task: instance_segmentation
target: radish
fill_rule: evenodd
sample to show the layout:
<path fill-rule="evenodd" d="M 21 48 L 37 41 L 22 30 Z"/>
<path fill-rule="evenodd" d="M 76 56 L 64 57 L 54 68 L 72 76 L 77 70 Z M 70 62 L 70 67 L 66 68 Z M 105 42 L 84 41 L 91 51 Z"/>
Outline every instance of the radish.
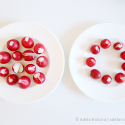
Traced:
<path fill-rule="evenodd" d="M 100 51 L 100 47 L 97 45 L 92 45 L 90 49 L 90 51 L 94 54 L 98 54 Z"/>
<path fill-rule="evenodd" d="M 14 60 L 18 61 L 22 59 L 22 53 L 19 51 L 15 51 L 14 53 L 13 51 L 12 57 Z"/>
<path fill-rule="evenodd" d="M 19 49 L 19 41 L 15 39 L 12 39 L 7 42 L 7 47 L 10 51 L 14 51 Z"/>
<path fill-rule="evenodd" d="M 121 52 L 120 56 L 124 61 L 125 59 L 125 51 L 124 51 L 122 52 Z"/>
<path fill-rule="evenodd" d="M 100 71 L 96 70 L 98 69 L 93 69 L 92 71 L 91 69 L 90 75 L 93 79 L 97 79 L 101 78 L 101 74 Z"/>
<path fill-rule="evenodd" d="M 12 69 L 14 72 L 15 73 L 22 73 L 24 70 L 24 65 L 18 62 L 16 63 L 14 63 L 12 67 Z"/>
<path fill-rule="evenodd" d="M 18 84 L 20 88 L 25 89 L 30 86 L 31 81 L 29 77 L 25 76 L 21 76 L 18 81 Z"/>
<path fill-rule="evenodd" d="M 7 78 L 6 80 L 9 85 L 13 85 L 17 83 L 18 79 L 18 76 L 14 74 L 10 74 Z"/>
<path fill-rule="evenodd" d="M 93 67 L 96 63 L 96 62 L 95 58 L 91 57 L 90 57 L 86 59 L 86 63 L 89 67 Z"/>
<path fill-rule="evenodd" d="M 123 47 L 123 43 L 117 42 L 113 45 L 113 46 L 115 50 L 121 50 Z"/>
<path fill-rule="evenodd" d="M 111 76 L 109 75 L 104 75 L 101 80 L 103 80 L 101 81 L 105 84 L 110 84 L 112 80 Z"/>
<path fill-rule="evenodd" d="M 120 72 L 121 73 L 117 73 L 115 76 L 115 81 L 118 83 L 123 83 L 125 80 L 125 75 L 124 74 Z"/>
<path fill-rule="evenodd" d="M 36 66 L 33 64 L 29 64 L 25 67 L 25 71 L 29 74 L 31 74 L 35 73 L 36 69 Z"/>
<path fill-rule="evenodd" d="M 25 37 L 21 40 L 22 45 L 24 46 L 22 47 L 28 48 L 32 48 L 34 46 L 34 42 L 33 39 L 27 36 Z"/>
<path fill-rule="evenodd" d="M 37 58 L 36 63 L 39 67 L 43 67 L 43 68 L 47 66 L 48 64 L 48 60 L 45 56 L 41 56 Z"/>
<path fill-rule="evenodd" d="M 25 61 L 30 61 L 34 60 L 35 56 L 34 52 L 31 50 L 25 50 L 23 53 L 23 57 Z"/>
<path fill-rule="evenodd" d="M 38 72 L 34 74 L 33 77 L 34 82 L 38 84 L 42 84 L 45 80 L 45 75 L 43 73 L 39 72 Z"/>
<path fill-rule="evenodd" d="M 34 52 L 37 54 L 42 54 L 45 50 L 45 48 L 42 44 L 38 43 L 34 46 Z"/>
<path fill-rule="evenodd" d="M 111 41 L 107 39 L 103 39 L 100 44 L 103 49 L 106 49 L 110 47 L 111 45 Z"/>
<path fill-rule="evenodd" d="M 0 63 L 4 64 L 9 62 L 11 59 L 11 55 L 7 52 L 4 51 L 0 52 Z"/>
<path fill-rule="evenodd" d="M 8 68 L 4 67 L 0 67 L 0 76 L 2 77 L 6 77 L 9 73 L 9 72 Z"/>
<path fill-rule="evenodd" d="M 125 61 L 121 66 L 121 67 L 125 72 Z"/>

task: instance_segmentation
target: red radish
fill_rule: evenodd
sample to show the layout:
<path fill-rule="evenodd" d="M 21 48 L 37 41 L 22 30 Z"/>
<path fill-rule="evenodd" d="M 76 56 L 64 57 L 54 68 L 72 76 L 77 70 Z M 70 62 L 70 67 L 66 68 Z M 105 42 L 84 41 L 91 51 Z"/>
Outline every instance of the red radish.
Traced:
<path fill-rule="evenodd" d="M 42 54 L 45 50 L 45 48 L 42 44 L 38 43 L 34 46 L 34 52 L 37 54 Z"/>
<path fill-rule="evenodd" d="M 100 47 L 97 45 L 93 45 L 92 47 L 91 45 L 90 51 L 94 54 L 98 54 L 100 51 Z"/>
<path fill-rule="evenodd" d="M 35 56 L 34 52 L 31 50 L 25 50 L 23 53 L 23 57 L 25 61 L 30 61 L 34 60 Z"/>
<path fill-rule="evenodd" d="M 21 60 L 22 58 L 22 53 L 20 51 L 16 51 L 12 54 L 12 58 L 17 61 Z"/>
<path fill-rule="evenodd" d="M 33 77 L 34 82 L 38 84 L 42 84 L 45 80 L 45 75 L 43 73 L 39 72 L 38 72 L 34 74 Z"/>
<path fill-rule="evenodd" d="M 48 64 L 48 60 L 45 56 L 41 56 L 37 58 L 36 63 L 39 67 L 46 67 Z"/>
<path fill-rule="evenodd" d="M 121 50 L 123 48 L 123 44 L 119 42 L 116 42 L 113 46 L 115 50 Z"/>
<path fill-rule="evenodd" d="M 9 73 L 9 72 L 8 68 L 4 67 L 0 67 L 0 76 L 2 77 L 6 77 Z"/>
<path fill-rule="evenodd" d="M 98 79 L 101 78 L 101 73 L 96 69 L 92 69 L 94 70 L 91 70 L 90 76 L 94 79 Z"/>
<path fill-rule="evenodd" d="M 34 42 L 33 39 L 27 36 L 25 37 L 21 40 L 22 45 L 24 46 L 22 47 L 28 48 L 32 48 L 34 46 Z"/>
<path fill-rule="evenodd" d="M 102 82 L 105 84 L 110 84 L 112 80 L 111 76 L 107 75 L 104 75 L 102 78 Z"/>
<path fill-rule="evenodd" d="M 125 75 L 122 73 L 117 73 L 115 76 L 115 80 L 117 83 L 121 83 L 125 81 Z"/>
<path fill-rule="evenodd" d="M 18 76 L 14 74 L 10 74 L 7 78 L 6 80 L 9 85 L 13 85 L 17 83 L 18 79 Z"/>
<path fill-rule="evenodd" d="M 120 56 L 124 61 L 125 59 L 125 51 L 123 51 L 120 55 Z"/>
<path fill-rule="evenodd" d="M 7 52 L 4 51 L 0 52 L 0 63 L 4 64 L 9 62 L 11 59 L 11 55 Z"/>
<path fill-rule="evenodd" d="M 18 62 L 16 63 L 14 63 L 12 67 L 12 69 L 14 72 L 15 73 L 22 73 L 24 70 L 24 65 Z"/>
<path fill-rule="evenodd" d="M 20 88 L 25 89 L 30 86 L 31 82 L 30 78 L 26 76 L 21 76 L 18 81 L 18 84 Z"/>
<path fill-rule="evenodd" d="M 104 49 L 106 49 L 110 47 L 111 45 L 111 44 L 110 40 L 106 39 L 103 39 L 101 42 L 101 47 Z"/>
<path fill-rule="evenodd" d="M 10 51 L 14 51 L 19 49 L 19 41 L 15 39 L 12 39 L 7 42 L 7 47 Z"/>
<path fill-rule="evenodd" d="M 125 61 L 121 66 L 124 71 L 125 71 Z"/>
<path fill-rule="evenodd" d="M 93 67 L 96 63 L 96 60 L 92 57 L 90 57 L 86 59 L 86 63 L 89 67 Z"/>
<path fill-rule="evenodd" d="M 31 74 L 35 73 L 36 69 L 36 66 L 33 64 L 29 64 L 25 67 L 25 71 L 29 74 Z"/>

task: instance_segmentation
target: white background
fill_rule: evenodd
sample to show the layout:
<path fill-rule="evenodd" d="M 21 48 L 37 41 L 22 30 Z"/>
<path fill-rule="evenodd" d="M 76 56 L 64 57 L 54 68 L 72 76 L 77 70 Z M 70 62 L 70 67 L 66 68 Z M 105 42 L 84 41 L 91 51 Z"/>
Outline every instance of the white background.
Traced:
<path fill-rule="evenodd" d="M 71 77 L 69 70 L 68 62 L 70 50 L 75 40 L 79 35 L 83 31 L 87 28 L 95 24 L 100 23 L 108 22 L 112 23 L 117 23 L 125 25 L 125 0 L 45 0 L 47 1 L 41 0 L 0 0 L 0 28 L 8 24 L 19 21 L 27 21 L 34 22 L 40 24 L 48 29 L 53 32 L 59 40 L 63 48 L 65 56 L 66 61 L 64 74 L 61 81 L 53 93 L 44 99 L 38 102 L 30 104 L 23 105 L 11 103 L 4 100 L 0 98 L 0 125 L 101 125 L 118 125 L 116 124 L 124 125 L 125 121 L 120 122 L 116 121 L 114 122 L 109 121 L 105 122 L 96 121 L 90 122 L 92 121 L 76 121 L 76 117 L 83 118 L 125 118 L 125 101 L 114 103 L 105 103 L 96 101 L 88 97 L 81 92 L 76 86 Z"/>

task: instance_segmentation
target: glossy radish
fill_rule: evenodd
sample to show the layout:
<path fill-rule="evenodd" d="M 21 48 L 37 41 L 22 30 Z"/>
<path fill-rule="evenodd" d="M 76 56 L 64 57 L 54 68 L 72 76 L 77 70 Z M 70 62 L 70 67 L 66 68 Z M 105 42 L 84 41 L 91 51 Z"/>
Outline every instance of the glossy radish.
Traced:
<path fill-rule="evenodd" d="M 48 60 L 45 56 L 41 56 L 37 58 L 36 63 L 39 67 L 43 67 L 43 68 L 47 66 L 48 64 Z"/>
<path fill-rule="evenodd" d="M 37 43 L 34 47 L 34 51 L 36 54 L 40 54 L 44 53 L 45 49 L 44 45 L 39 43 Z"/>
<path fill-rule="evenodd" d="M 98 69 L 93 69 L 92 71 L 91 69 L 90 75 L 93 79 L 97 79 L 101 78 L 101 74 L 100 71 L 96 70 Z"/>
<path fill-rule="evenodd" d="M 120 56 L 124 61 L 125 59 L 125 51 L 124 51 L 122 52 L 121 52 Z"/>
<path fill-rule="evenodd" d="M 19 51 L 15 51 L 14 53 L 13 51 L 12 57 L 14 60 L 18 61 L 22 59 L 22 53 Z"/>
<path fill-rule="evenodd" d="M 4 64 L 9 62 L 11 59 L 11 55 L 7 52 L 4 51 L 0 52 L 0 63 Z"/>
<path fill-rule="evenodd" d="M 19 82 L 17 82 L 19 87 L 23 89 L 25 89 L 29 87 L 31 83 L 31 81 L 29 77 L 25 76 L 21 76 L 18 81 Z"/>
<path fill-rule="evenodd" d="M 123 48 L 123 44 L 119 42 L 116 42 L 113 46 L 115 50 L 121 50 Z"/>
<path fill-rule="evenodd" d="M 110 47 L 111 45 L 111 41 L 107 39 L 103 39 L 101 42 L 101 47 L 104 49 L 106 49 Z"/>
<path fill-rule="evenodd" d="M 121 67 L 125 72 L 125 61 L 121 66 Z"/>
<path fill-rule="evenodd" d="M 25 61 L 30 61 L 34 60 L 35 57 L 35 53 L 31 50 L 25 50 L 23 53 L 23 57 Z"/>
<path fill-rule="evenodd" d="M 13 85 L 17 83 L 18 79 L 18 76 L 15 74 L 10 74 L 7 78 L 6 80 L 9 85 Z"/>
<path fill-rule="evenodd" d="M 104 75 L 101 80 L 103 80 L 101 81 L 105 84 L 110 84 L 112 80 L 111 76 L 109 75 Z"/>
<path fill-rule="evenodd" d="M 12 39 L 7 42 L 7 47 L 10 51 L 14 51 L 19 49 L 19 41 L 15 39 Z"/>
<path fill-rule="evenodd" d="M 40 84 L 44 83 L 45 79 L 45 75 L 43 73 L 39 72 L 38 72 L 33 75 L 33 79 L 35 83 Z"/>
<path fill-rule="evenodd" d="M 96 63 L 96 62 L 95 58 L 91 57 L 90 57 L 86 59 L 86 63 L 89 67 L 93 67 Z"/>
<path fill-rule="evenodd" d="M 34 42 L 33 39 L 27 36 L 25 37 L 21 40 L 21 42 L 23 47 L 28 48 L 32 48 L 34 46 Z"/>
<path fill-rule="evenodd" d="M 9 73 L 9 72 L 8 68 L 4 67 L 0 67 L 0 76 L 2 77 L 6 77 Z"/>
<path fill-rule="evenodd" d="M 100 51 L 100 47 L 97 45 L 92 45 L 90 49 L 90 51 L 94 54 L 98 54 Z"/>
<path fill-rule="evenodd" d="M 125 75 L 122 73 L 117 73 L 115 76 L 115 81 L 118 83 L 123 83 L 125 80 Z"/>
<path fill-rule="evenodd" d="M 29 64 L 25 67 L 25 71 L 29 74 L 31 74 L 35 73 L 36 69 L 36 66 L 33 64 Z"/>

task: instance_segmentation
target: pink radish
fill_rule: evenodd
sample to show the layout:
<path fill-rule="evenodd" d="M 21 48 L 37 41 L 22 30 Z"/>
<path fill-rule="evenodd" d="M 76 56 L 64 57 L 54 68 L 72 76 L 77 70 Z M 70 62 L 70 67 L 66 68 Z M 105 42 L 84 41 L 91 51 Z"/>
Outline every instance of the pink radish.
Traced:
<path fill-rule="evenodd" d="M 41 56 L 37 58 L 36 63 L 39 67 L 43 67 L 43 68 L 47 66 L 48 64 L 48 60 L 45 56 Z"/>
<path fill-rule="evenodd" d="M 42 84 L 45 80 L 45 75 L 43 73 L 39 72 L 38 72 L 34 74 L 33 77 L 34 82 L 38 84 Z"/>
<path fill-rule="evenodd" d="M 0 63 L 4 64 L 9 62 L 11 59 L 11 55 L 7 52 L 4 51 L 0 52 Z"/>
<path fill-rule="evenodd" d="M 10 51 L 14 51 L 19 49 L 19 41 L 15 39 L 12 39 L 7 42 L 7 47 Z"/>
<path fill-rule="evenodd" d="M 31 74 L 35 73 L 36 69 L 36 66 L 33 64 L 29 64 L 25 67 L 25 71 L 29 74 Z"/>
<path fill-rule="evenodd" d="M 18 76 L 14 74 L 10 74 L 7 78 L 6 80 L 9 85 L 13 85 L 17 83 L 18 79 Z"/>
<path fill-rule="evenodd" d="M 23 53 L 23 57 L 25 61 L 30 61 L 34 60 L 35 56 L 34 52 L 31 50 L 25 50 Z"/>
<path fill-rule="evenodd" d="M 31 82 L 30 78 L 26 76 L 21 76 L 18 81 L 18 84 L 20 88 L 25 89 L 30 86 Z"/>
<path fill-rule="evenodd" d="M 23 46 L 23 47 L 28 48 L 32 48 L 34 46 L 34 42 L 33 39 L 27 36 L 23 38 L 21 42 Z"/>
<path fill-rule="evenodd" d="M 8 68 L 4 67 L 0 67 L 0 76 L 2 77 L 6 77 L 9 73 L 9 72 Z"/>
<path fill-rule="evenodd" d="M 16 51 L 12 54 L 12 58 L 17 61 L 21 60 L 22 58 L 22 53 L 20 51 Z"/>
<path fill-rule="evenodd" d="M 38 43 L 34 46 L 34 52 L 37 54 L 42 54 L 45 50 L 45 48 L 42 44 Z"/>
<path fill-rule="evenodd" d="M 113 45 L 113 46 L 115 50 L 121 50 L 123 47 L 123 43 L 117 42 Z"/>

